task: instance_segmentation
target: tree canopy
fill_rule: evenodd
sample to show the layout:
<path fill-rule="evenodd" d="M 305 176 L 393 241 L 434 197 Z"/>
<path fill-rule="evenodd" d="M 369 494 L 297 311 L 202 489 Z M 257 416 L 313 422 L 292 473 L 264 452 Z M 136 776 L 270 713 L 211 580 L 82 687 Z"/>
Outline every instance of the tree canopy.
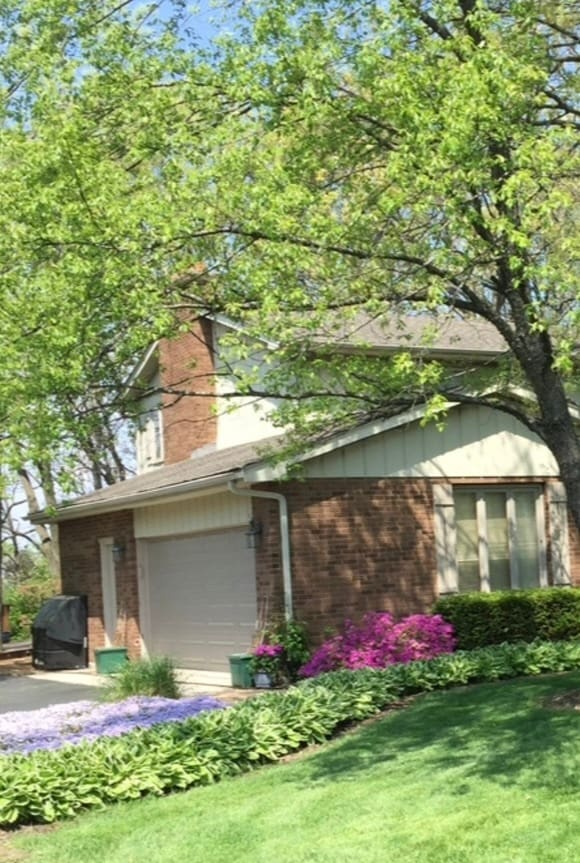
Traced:
<path fill-rule="evenodd" d="M 237 18 L 215 43 L 202 47 L 181 3 L 95 5 L 81 0 L 11 0 L 0 7 L 12 33 L 2 44 L 0 76 L 5 91 L 0 168 L 0 246 L 3 340 L 10 346 L 0 365 L 0 400 L 7 447 L 24 439 L 43 452 L 69 436 L 82 435 L 102 405 L 116 405 L 126 364 L 153 336 L 171 329 L 174 311 L 183 307 L 221 312 L 243 322 L 245 336 L 230 347 L 233 357 L 248 351 L 247 338 L 276 343 L 278 361 L 265 381 L 243 376 L 240 387 L 285 395 L 279 422 L 291 423 L 300 435 L 331 422 L 350 422 L 425 399 L 437 414 L 447 398 L 477 400 L 515 414 L 545 441 L 558 461 L 576 519 L 580 524 L 580 446 L 570 401 L 578 390 L 577 344 L 580 319 L 578 271 L 578 51 L 580 3 L 555 0 L 258 0 L 237 9 Z M 457 377 L 439 364 L 403 352 L 387 361 L 361 352 L 339 358 L 319 343 L 363 314 L 377 321 L 418 313 L 438 324 L 441 316 L 460 315 L 484 319 L 502 335 L 508 349 L 501 364 Z"/>

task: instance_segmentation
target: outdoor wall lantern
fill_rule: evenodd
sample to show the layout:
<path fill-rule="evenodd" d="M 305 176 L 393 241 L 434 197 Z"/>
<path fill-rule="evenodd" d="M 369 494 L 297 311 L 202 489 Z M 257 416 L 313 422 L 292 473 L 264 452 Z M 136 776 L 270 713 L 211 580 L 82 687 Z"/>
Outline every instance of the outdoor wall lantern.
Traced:
<path fill-rule="evenodd" d="M 112 547 L 112 554 L 114 563 L 117 564 L 121 563 L 124 558 L 126 549 L 124 544 L 121 542 L 115 541 Z"/>
<path fill-rule="evenodd" d="M 248 527 L 245 533 L 247 549 L 256 549 L 260 547 L 262 538 L 262 526 L 261 522 L 252 518 L 249 522 Z"/>

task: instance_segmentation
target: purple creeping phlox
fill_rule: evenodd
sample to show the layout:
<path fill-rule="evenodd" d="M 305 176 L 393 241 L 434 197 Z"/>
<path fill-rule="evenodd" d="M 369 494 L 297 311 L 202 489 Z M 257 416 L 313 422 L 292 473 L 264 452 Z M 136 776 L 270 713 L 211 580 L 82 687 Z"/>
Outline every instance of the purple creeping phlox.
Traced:
<path fill-rule="evenodd" d="M 368 613 L 358 625 L 349 620 L 345 621 L 343 631 L 323 643 L 298 673 L 303 677 L 313 677 L 322 673 L 338 669 L 382 668 L 395 663 L 407 663 L 412 661 L 429 659 L 454 650 L 456 642 L 452 626 L 439 615 L 412 615 L 398 622 L 387 612 Z"/>
<path fill-rule="evenodd" d="M 105 704 L 89 701 L 82 701 L 64 704 L 33 711 L 12 712 L 0 715 L 0 755 L 25 754 L 41 749 L 46 750 L 57 749 L 67 744 L 75 745 L 95 741 L 103 737 L 117 737 L 139 728 L 146 728 L 160 723 L 181 722 L 204 711 L 226 708 L 224 703 L 212 697 L 199 697 L 176 700 L 159 697 L 135 696 L 120 702 Z"/>

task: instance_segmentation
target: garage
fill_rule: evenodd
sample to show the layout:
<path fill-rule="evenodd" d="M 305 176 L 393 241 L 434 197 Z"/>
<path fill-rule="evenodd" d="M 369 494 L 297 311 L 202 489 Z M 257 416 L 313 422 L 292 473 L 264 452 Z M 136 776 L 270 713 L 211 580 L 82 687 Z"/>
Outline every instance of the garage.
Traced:
<path fill-rule="evenodd" d="M 243 528 L 169 539 L 149 540 L 145 543 L 149 614 L 149 634 L 146 640 L 149 655 L 169 655 L 180 667 L 213 672 L 228 672 L 228 655 L 248 651 L 255 633 L 257 613 L 254 549 L 247 549 Z"/>

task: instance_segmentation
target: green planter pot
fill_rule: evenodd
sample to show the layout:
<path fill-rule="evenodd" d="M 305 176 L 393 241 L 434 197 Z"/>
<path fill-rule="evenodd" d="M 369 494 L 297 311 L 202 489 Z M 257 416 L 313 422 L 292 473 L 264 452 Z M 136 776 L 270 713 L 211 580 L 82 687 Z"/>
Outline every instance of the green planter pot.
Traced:
<path fill-rule="evenodd" d="M 111 674 L 121 671 L 127 663 L 128 659 L 127 648 L 117 647 L 109 647 L 95 650 L 95 661 L 97 674 Z"/>
<path fill-rule="evenodd" d="M 229 657 L 230 671 L 231 672 L 232 686 L 237 688 L 246 689 L 252 688 L 253 684 L 250 668 L 250 664 L 252 656 L 248 654 L 234 654 Z"/>

